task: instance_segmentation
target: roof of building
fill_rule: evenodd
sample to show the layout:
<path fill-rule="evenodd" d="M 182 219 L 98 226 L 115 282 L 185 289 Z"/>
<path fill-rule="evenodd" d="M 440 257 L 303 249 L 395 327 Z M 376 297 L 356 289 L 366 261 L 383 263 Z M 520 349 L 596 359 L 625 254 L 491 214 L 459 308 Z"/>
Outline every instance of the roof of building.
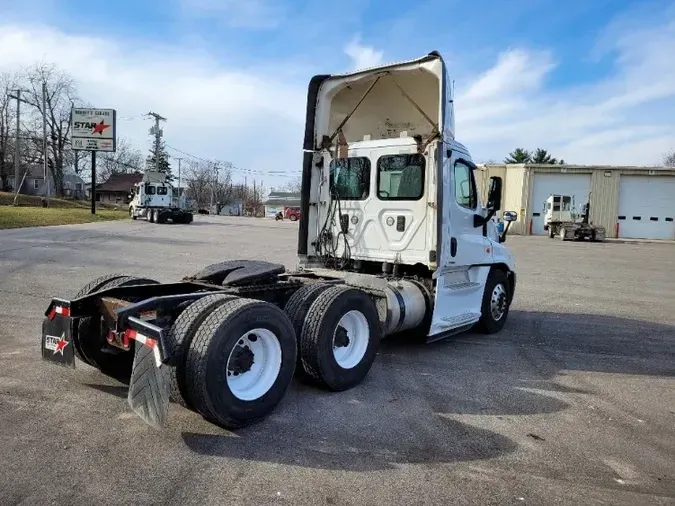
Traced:
<path fill-rule="evenodd" d="M 96 187 L 96 192 L 128 192 L 133 188 L 135 184 L 141 182 L 143 177 L 143 174 L 139 172 L 133 173 L 122 173 L 112 174 L 108 179 L 108 180 Z"/>
<path fill-rule="evenodd" d="M 269 193 L 269 194 L 263 204 L 267 206 L 282 206 L 295 207 L 300 205 L 301 199 L 301 194 L 296 192 L 279 192 L 273 191 Z"/>
<path fill-rule="evenodd" d="M 545 169 L 558 168 L 585 170 L 644 170 L 667 171 L 672 171 L 674 168 L 659 166 L 642 166 L 620 165 L 595 165 L 573 164 L 537 164 L 533 163 L 517 164 L 493 163 L 487 163 L 483 164 L 478 164 L 479 168 L 489 167 L 516 168 L 541 168 Z"/>
<path fill-rule="evenodd" d="M 278 207 L 276 206 L 293 207 L 298 207 L 301 205 L 301 201 L 298 197 L 298 199 L 269 199 L 264 202 L 264 206 L 271 206 Z"/>

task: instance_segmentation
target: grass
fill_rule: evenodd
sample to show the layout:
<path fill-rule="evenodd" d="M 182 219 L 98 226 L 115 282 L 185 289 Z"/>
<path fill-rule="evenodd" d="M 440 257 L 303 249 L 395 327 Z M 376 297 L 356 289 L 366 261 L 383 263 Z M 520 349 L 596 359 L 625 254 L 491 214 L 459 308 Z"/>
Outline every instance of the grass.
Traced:
<path fill-rule="evenodd" d="M 51 197 L 49 200 L 49 208 L 75 208 L 90 209 L 90 201 L 86 200 L 81 200 L 62 198 L 57 198 Z M 41 196 L 19 194 L 16 205 L 22 207 L 42 207 Z M 12 206 L 14 201 L 15 193 L 7 192 L 0 192 L 0 206 Z M 103 204 L 97 203 L 104 208 L 115 208 L 114 204 Z M 125 207 L 123 204 L 121 207 Z"/>
<path fill-rule="evenodd" d="M 47 208 L 25 207 L 0 206 L 0 229 L 58 225 L 75 224 L 116 220 L 124 219 L 128 218 L 128 213 L 123 211 L 103 210 L 97 210 L 95 215 L 92 215 L 89 209 L 83 208 Z"/>

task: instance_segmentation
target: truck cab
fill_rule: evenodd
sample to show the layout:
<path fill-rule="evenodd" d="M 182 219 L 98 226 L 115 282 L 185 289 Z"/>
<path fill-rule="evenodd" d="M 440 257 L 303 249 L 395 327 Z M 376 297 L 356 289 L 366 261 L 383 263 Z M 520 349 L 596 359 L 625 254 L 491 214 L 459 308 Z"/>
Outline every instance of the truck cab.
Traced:
<path fill-rule="evenodd" d="M 431 307 L 429 337 L 437 337 L 477 325 L 485 311 L 483 301 L 485 290 L 493 290 L 492 277 L 506 278 L 505 286 L 499 288 L 510 301 L 515 285 L 515 266 L 513 256 L 503 243 L 506 235 L 498 233 L 492 219 L 501 205 L 501 178 L 492 178 L 490 195 L 484 206 L 479 199 L 475 165 L 468 148 L 455 139 L 454 108 L 450 84 L 443 59 L 433 52 L 422 58 L 347 74 L 315 76 L 309 86 L 304 151 L 301 219 L 298 245 L 299 265 L 306 269 L 345 270 L 367 276 L 377 275 L 394 279 L 417 278 L 423 285 Z M 503 219 L 510 222 L 518 217 L 511 211 Z"/>
<path fill-rule="evenodd" d="M 167 181 L 165 172 L 146 171 L 141 182 L 134 184 L 129 205 L 129 216 L 133 219 L 144 218 L 153 223 L 163 223 L 170 219 L 175 223 L 190 223 L 192 219 L 192 214 L 174 205 L 173 186 Z"/>
<path fill-rule="evenodd" d="M 566 195 L 557 195 L 551 194 L 544 203 L 544 213 L 545 218 L 544 223 L 544 230 L 548 231 L 551 223 L 574 223 L 577 219 L 577 215 L 574 206 L 574 197 Z"/>

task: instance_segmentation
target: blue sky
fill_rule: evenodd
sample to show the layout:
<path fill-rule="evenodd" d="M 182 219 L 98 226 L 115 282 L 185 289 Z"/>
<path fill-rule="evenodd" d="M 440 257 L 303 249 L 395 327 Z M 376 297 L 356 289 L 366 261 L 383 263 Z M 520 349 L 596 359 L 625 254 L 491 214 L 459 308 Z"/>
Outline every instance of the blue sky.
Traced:
<path fill-rule="evenodd" d="M 585 1 L 523 0 L 511 2 L 492 0 L 423 0 L 416 2 L 369 0 L 344 0 L 337 5 L 305 0 L 123 0 L 87 3 L 69 0 L 0 0 L 0 70 L 11 70 L 41 58 L 53 61 L 77 78 L 81 96 L 97 105 L 117 108 L 125 119 L 117 130 L 144 150 L 148 147 L 148 121 L 139 116 L 153 109 L 170 118 L 165 127 L 167 143 L 206 158 L 219 158 L 262 173 L 272 170 L 299 171 L 307 80 L 314 74 L 338 72 L 364 65 L 418 57 L 436 48 L 445 56 L 457 90 L 457 136 L 470 147 L 477 161 L 500 160 L 514 147 L 543 147 L 573 163 L 653 165 L 659 162 L 664 152 L 675 147 L 675 3 L 671 0 L 601 0 Z M 277 184 L 285 178 L 266 178 L 269 184 Z"/>

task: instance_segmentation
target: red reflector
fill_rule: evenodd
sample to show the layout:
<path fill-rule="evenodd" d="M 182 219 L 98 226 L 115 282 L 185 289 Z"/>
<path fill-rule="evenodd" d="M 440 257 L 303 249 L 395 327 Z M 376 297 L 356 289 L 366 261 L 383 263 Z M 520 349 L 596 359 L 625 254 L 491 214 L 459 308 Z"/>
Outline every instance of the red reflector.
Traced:
<path fill-rule="evenodd" d="M 53 320 L 56 314 L 56 309 L 54 308 L 52 308 L 48 315 L 48 318 L 50 321 Z"/>

